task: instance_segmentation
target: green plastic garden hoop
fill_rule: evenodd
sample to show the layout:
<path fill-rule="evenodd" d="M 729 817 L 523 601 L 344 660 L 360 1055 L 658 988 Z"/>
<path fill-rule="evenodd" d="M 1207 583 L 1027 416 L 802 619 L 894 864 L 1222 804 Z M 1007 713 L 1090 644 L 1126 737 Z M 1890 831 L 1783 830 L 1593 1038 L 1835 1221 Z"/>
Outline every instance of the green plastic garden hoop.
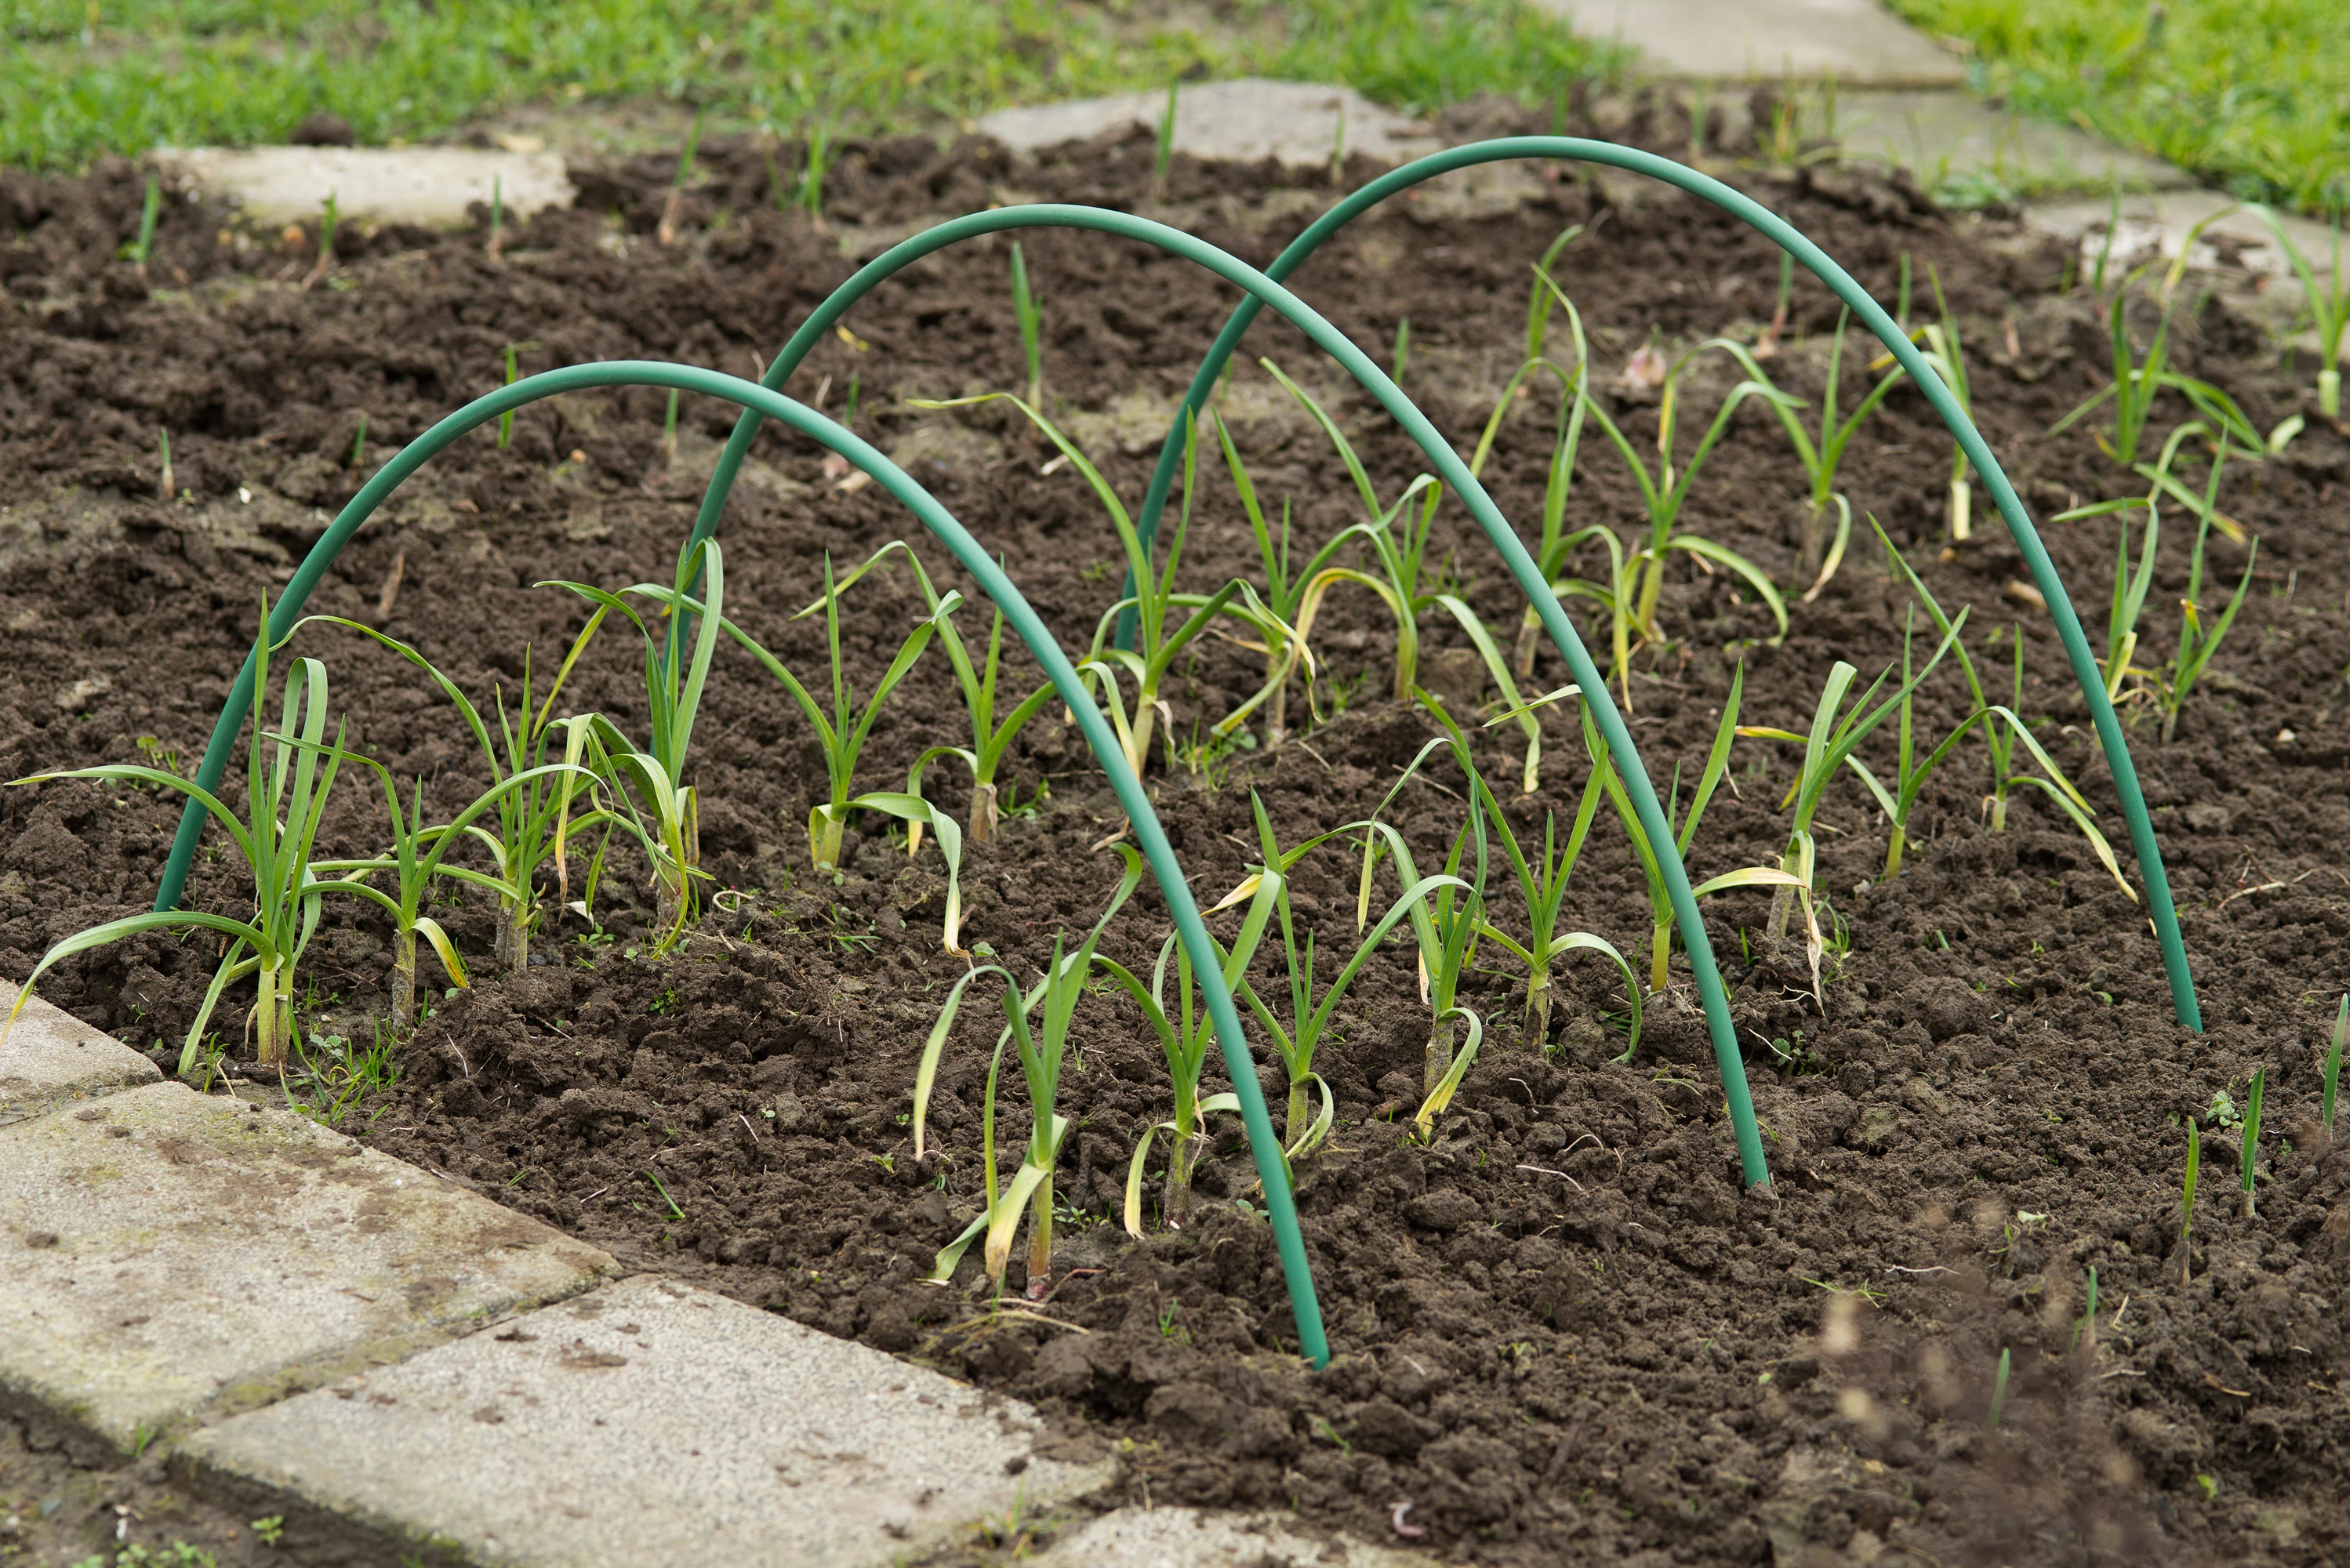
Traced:
<path fill-rule="evenodd" d="M 307 556 L 272 608 L 269 634 L 273 641 L 290 636 L 307 599 L 336 556 L 399 484 L 447 445 L 472 430 L 538 399 L 583 389 L 630 385 L 663 386 L 736 401 L 823 443 L 873 477 L 941 540 L 1014 628 L 1076 717 L 1131 824 L 1201 984 L 1237 1096 L 1275 1239 L 1303 1354 L 1317 1368 L 1330 1354 L 1285 1168 L 1218 954 L 1153 808 L 1106 722 L 1054 637 L 1007 576 L 945 508 L 889 458 L 829 419 L 762 386 L 705 369 L 644 361 L 611 361 L 555 369 L 512 383 L 446 417 L 405 448 L 367 482 Z M 254 698 L 255 664 L 249 653 L 210 741 L 195 781 L 205 791 L 217 787 Z M 167 910 L 178 902 L 204 817 L 200 803 L 190 800 L 159 889 L 155 907 Z"/>
<path fill-rule="evenodd" d="M 1655 846 L 1702 1005 L 1737 1143 L 1743 1185 L 1769 1196 L 1770 1175 L 1720 973 L 1671 830 L 1630 734 L 1581 639 L 1531 556 L 1467 465 L 1398 386 L 1336 327 L 1278 283 L 1224 251 L 1171 227 L 1130 214 L 1092 207 L 1039 204 L 993 210 L 943 223 L 889 249 L 839 286 L 800 327 L 763 376 L 763 385 L 778 389 L 818 340 L 870 288 L 917 259 L 963 240 L 1006 230 L 1074 226 L 1149 244 L 1207 268 L 1275 310 L 1315 342 L 1378 400 L 1469 508 L 1530 601 L 1588 701 L 1596 725 L 1620 766 L 1636 814 Z M 697 543 L 713 535 L 728 492 L 763 416 L 747 407 L 716 464 L 691 538 Z M 672 651 L 682 628 L 672 628 Z"/>
<path fill-rule="evenodd" d="M 1310 224 L 1266 269 L 1267 277 L 1283 280 L 1337 230 L 1390 195 L 1452 170 L 1486 162 L 1521 159 L 1595 161 L 1648 175 L 1714 202 L 1780 245 L 1832 290 L 1877 336 L 1934 408 L 1985 482 L 2047 605 L 2112 772 L 2159 943 L 2178 1022 L 2200 1033 L 2199 1009 L 2160 851 L 2127 745 L 2073 603 L 2010 481 L 1964 410 L 1880 305 L 1834 261 L 1786 221 L 1718 180 L 1666 158 L 1627 147 L 1579 138 L 1520 137 L 1465 144 L 1400 166 L 1347 196 Z M 1263 301 L 1254 296 L 1242 302 L 1217 337 L 1186 396 L 1185 410 L 1196 416 Z M 1146 551 L 1150 548 L 1181 452 L 1184 415 L 1179 412 L 1162 450 L 1136 522 Z M 1131 639 L 1131 621 L 1122 617 L 1118 632 L 1120 647 Z"/>

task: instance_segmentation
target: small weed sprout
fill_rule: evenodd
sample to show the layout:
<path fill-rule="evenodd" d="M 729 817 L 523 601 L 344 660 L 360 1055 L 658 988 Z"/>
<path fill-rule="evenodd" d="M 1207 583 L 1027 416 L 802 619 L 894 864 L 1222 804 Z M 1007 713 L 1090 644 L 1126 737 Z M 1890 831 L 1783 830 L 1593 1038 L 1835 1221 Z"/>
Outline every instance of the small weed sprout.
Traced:
<path fill-rule="evenodd" d="M 2199 1123 L 2191 1116 L 2188 1120 L 2188 1155 L 2182 1189 L 2181 1215 L 2178 1241 L 2181 1261 L 2180 1282 L 2183 1287 L 2191 1279 L 2191 1226 L 2200 1164 L 2200 1142 Z"/>
<path fill-rule="evenodd" d="M 820 234 L 827 227 L 823 216 L 823 192 L 830 156 L 828 127 L 819 122 L 810 130 L 799 194 L 799 203 L 809 215 L 813 224 Z"/>
<path fill-rule="evenodd" d="M 301 287 L 306 290 L 314 286 L 327 276 L 333 265 L 335 258 L 335 243 L 338 221 L 338 210 L 336 192 L 329 191 L 323 205 L 318 252 L 312 268 L 303 280 Z"/>
<path fill-rule="evenodd" d="M 684 192 L 694 176 L 696 157 L 704 122 L 704 110 L 697 109 L 657 226 L 657 239 L 664 247 L 674 244 L 677 238 Z"/>
<path fill-rule="evenodd" d="M 1158 199 L 1164 199 L 1173 155 L 1180 78 L 1170 79 L 1165 104 L 1157 127 L 1154 165 L 1154 192 Z"/>
<path fill-rule="evenodd" d="M 2012 1351 L 2002 1346 L 1995 1370 L 1992 1390 L 1988 1411 L 1987 1425 L 1995 1431 L 2002 1424 L 2012 1367 Z"/>
<path fill-rule="evenodd" d="M 1409 366 L 1410 330 L 1408 314 L 1399 319 L 1391 358 L 1390 379 L 1400 387 Z"/>
<path fill-rule="evenodd" d="M 142 278 L 146 275 L 151 254 L 152 239 L 160 213 L 161 193 L 160 179 L 151 172 L 147 182 L 140 216 L 135 238 L 121 248 L 120 255 L 134 264 Z"/>
<path fill-rule="evenodd" d="M 168 428 L 159 426 L 158 434 L 160 472 L 158 484 L 158 499 L 168 504 L 176 494 L 174 472 Z"/>
<path fill-rule="evenodd" d="M 2345 993 L 2338 1012 L 2324 1062 L 2322 1080 L 2321 1123 L 2329 1138 L 2334 1130 L 2337 1088 L 2345 1044 L 2350 1044 L 2350 993 Z"/>
<path fill-rule="evenodd" d="M 2242 1212 L 2247 1220 L 2255 1217 L 2255 1185 L 2265 1087 L 2266 1071 L 2264 1066 L 2255 1071 L 2251 1080 L 2241 1126 L 2240 1157 L 2240 1183 L 2242 1194 Z"/>

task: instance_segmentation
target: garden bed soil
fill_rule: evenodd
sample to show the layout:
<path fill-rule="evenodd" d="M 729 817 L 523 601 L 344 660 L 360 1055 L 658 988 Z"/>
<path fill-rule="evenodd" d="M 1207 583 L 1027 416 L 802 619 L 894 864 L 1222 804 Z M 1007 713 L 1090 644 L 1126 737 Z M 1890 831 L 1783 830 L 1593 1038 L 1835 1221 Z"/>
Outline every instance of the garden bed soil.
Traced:
<path fill-rule="evenodd" d="M 2315 1127 L 2320 1040 L 2349 979 L 2350 560 L 2340 507 L 2350 440 L 2314 416 L 2282 458 L 2232 466 L 2225 504 L 2261 540 L 2249 602 L 2175 738 L 2130 732 L 2162 836 L 2210 1033 L 2175 1024 L 2145 916 L 2045 801 L 2020 796 L 1993 833 L 1971 744 L 1934 779 L 1905 870 L 1883 881 L 1884 828 L 1856 779 L 1838 782 L 1819 820 L 1823 882 L 1843 934 L 1816 994 L 1799 947 L 1762 940 L 1765 897 L 1734 892 L 1709 903 L 1774 1173 L 1775 1198 L 1744 1196 L 1705 1032 L 1679 961 L 1637 1050 L 1622 1051 L 1620 985 L 1603 966 L 1569 965 L 1554 1038 L 1537 1050 L 1516 1022 L 1521 987 L 1495 963 L 1466 998 L 1492 1028 L 1429 1147 L 1407 1138 L 1425 1025 L 1408 947 L 1367 970 L 1319 1062 L 1341 1124 L 1297 1192 L 1336 1359 L 1310 1375 L 1235 1127 L 1200 1170 L 1199 1212 L 1130 1243 L 1115 1222 L 1134 1139 L 1169 1114 L 1155 1041 L 1107 992 L 1082 1003 L 1061 1108 L 1071 1119 L 1052 1295 L 1017 1314 L 920 1281 L 974 1209 L 988 1023 L 957 1030 L 931 1106 L 932 1150 L 917 1160 L 907 1127 L 914 1061 L 962 960 L 941 951 L 939 862 L 853 832 L 837 886 L 806 870 L 803 826 L 822 763 L 795 709 L 747 659 L 722 653 L 695 740 L 704 865 L 729 891 L 677 952 L 655 957 L 635 867 L 601 891 L 602 934 L 567 917 L 523 974 L 488 972 L 492 915 L 477 899 L 439 912 L 479 971 L 398 1053 L 398 1079 L 342 1123 L 376 1145 L 661 1272 L 1039 1402 L 1073 1449 L 1125 1455 L 1120 1481 L 1102 1499 L 1288 1511 L 1454 1563 L 2320 1563 L 2350 1535 L 2344 1509 L 2349 1171 Z M 1099 202 L 1154 213 L 1262 265 L 1331 197 L 1326 175 L 1176 161 L 1162 193 L 1147 134 L 1014 162 L 1000 148 L 858 144 L 838 164 L 822 231 L 778 207 L 755 148 L 705 147 L 679 239 L 656 238 L 671 166 L 660 159 L 580 171 L 577 209 L 543 213 L 486 254 L 484 235 L 345 228 L 316 286 L 301 286 L 316 235 L 253 235 L 205 202 L 174 199 L 143 278 L 116 257 L 143 181 L 125 165 L 82 179 L 0 178 L 0 764 L 8 776 L 202 748 L 259 609 L 367 471 L 442 414 L 497 384 L 509 343 L 526 371 L 598 358 L 677 358 L 749 375 L 855 263 L 945 216 L 1026 199 Z M 311 605 L 410 639 L 478 697 L 545 670 L 585 617 L 544 579 L 664 580 L 732 411 L 688 399 L 672 454 L 650 390 L 577 395 L 533 407 L 440 456 L 328 574 Z M 1610 174 L 1464 182 L 1403 200 L 1350 229 L 1293 281 L 1383 362 L 1410 320 L 1407 389 L 1466 448 L 1516 363 L 1533 262 L 1569 223 L 1586 232 L 1561 258 L 1605 378 L 1652 335 L 1752 337 L 1775 300 L 1772 251 L 1696 201 Z M 786 389 L 892 452 L 994 551 L 1068 649 L 1079 651 L 1114 596 L 1122 562 L 1098 504 L 995 409 L 924 412 L 909 400 L 1014 388 L 1025 378 L 1006 287 L 1006 246 L 977 242 L 933 256 L 880 287 Z M 1957 217 L 1827 165 L 1741 177 L 1888 300 L 1904 254 L 1936 269 L 1967 332 L 1977 419 L 2041 515 L 2137 491 L 2083 429 L 2045 429 L 2102 383 L 2107 363 L 2096 303 L 2059 289 L 2073 269 L 2038 237 L 1995 216 Z M 1252 793 L 1288 842 L 1371 813 L 1433 731 L 1384 694 L 1390 635 L 1365 597 L 1333 595 L 1318 693 L 1326 722 L 1150 783 L 1197 894 L 1223 893 L 1255 860 Z M 1032 231 L 1048 399 L 1129 500 L 1232 293 L 1186 265 L 1102 237 Z M 1652 770 L 1699 766 L 1739 656 L 1746 722 L 1800 730 L 1837 659 L 1866 679 L 1899 656 L 1905 601 L 1871 540 L 1783 642 L 1730 576 L 1676 566 L 1663 624 L 1678 640 L 1641 654 L 1631 683 L 1635 732 Z M 1948 442 L 1907 388 L 1862 430 L 1841 487 L 1883 521 L 2002 682 L 2019 634 L 2028 655 L 2022 705 L 2117 844 L 2125 832 L 2045 615 L 1979 496 L 1977 539 L 1944 547 Z M 1023 809 L 964 866 L 965 935 L 1031 976 L 1060 931 L 1090 925 L 1117 878 L 1101 776 L 1056 710 L 1014 750 Z M 0 972 L 18 977 L 55 939 L 146 904 L 159 877 L 177 802 L 83 782 L 0 795 Z M 729 612 L 798 671 L 822 669 L 821 618 L 793 619 L 837 566 L 915 526 L 877 488 L 853 490 L 812 444 L 769 431 L 728 505 Z M 1293 328 L 1255 328 L 1225 406 L 1259 489 L 1316 544 L 1357 513 L 1328 443 L 1253 363 L 1257 353 L 1328 393 L 1375 481 L 1393 496 L 1421 465 L 1365 398 L 1339 388 Z M 429 781 L 443 810 L 485 781 L 444 702 L 355 635 L 313 627 L 297 649 L 329 669 L 356 746 Z M 172 1063 L 213 952 L 210 940 L 142 938 L 59 965 L 42 993 Z M 1801 474 L 1774 421 L 1750 407 L 1694 488 L 1690 521 L 1788 579 Z M 2180 366 L 2242 400 L 2263 430 L 2301 405 L 2263 332 L 2190 280 L 2172 340 Z M 1775 856 L 1793 749 L 1744 739 L 1690 857 L 1700 878 Z M 368 1038 L 382 1003 L 388 931 L 366 913 L 335 909 L 310 952 L 310 1028 Z M 2179 1240 L 2185 1118 L 2269 1071 L 2258 1215 L 2240 1217 L 2234 1135 L 2215 1123 L 2188 1246 Z M 874 730 L 860 785 L 892 788 L 920 748 L 969 736 L 935 652 Z M 1619 831 L 1603 821 L 1575 876 L 1570 922 L 1644 952 L 1647 897 Z M 1486 478 L 1514 519 L 1537 516 L 1555 403 L 1539 388 L 1503 428 Z M 1193 587 L 1257 573 L 1229 478 L 1207 463 L 1182 576 Z M 856 587 L 843 638 L 861 691 L 904 638 L 920 605 L 902 570 Z M 1254 686 L 1255 655 L 1208 646 L 1170 693 L 1185 743 Z M 1438 557 L 1489 621 L 1513 627 L 1522 602 L 1455 504 L 1437 523 Z M 608 628 L 567 689 L 567 702 L 641 726 L 636 649 Z M 2113 520 L 2047 525 L 2052 553 L 2100 635 L 2116 543 Z M 1523 832 L 1573 811 L 1589 766 L 1569 723 L 1547 714 L 1542 789 L 1509 809 Z M 1354 867 L 1343 846 L 1316 851 L 1295 876 L 1304 923 L 1349 947 Z M 1569 523 L 1638 523 L 1638 498 L 1619 455 L 1586 435 Z M 1814 399 L 1834 305 L 1807 281 L 1773 369 Z M 1440 855 L 1461 795 L 1448 763 L 1399 795 L 1389 818 Z M 1157 954 L 1164 914 L 1146 889 L 1111 928 L 1105 950 L 1139 967 Z M 2167 654 L 2186 555 L 2168 528 L 2141 661 Z M 1476 696 L 1477 672 L 1449 623 L 1428 622 L 1431 683 Z M 328 837 L 354 852 L 380 842 L 372 786 L 338 794 Z M 234 911 L 247 896 L 227 860 L 200 857 L 189 903 Z M 1920 691 L 1919 723 L 1939 737 L 1968 710 L 1954 672 Z M 1688 135 L 1661 113 L 1607 122 L 1669 152 Z M 1514 778 L 1516 731 L 1483 731 L 1489 778 Z M 1684 391 L 1692 418 L 1728 390 L 1721 355 Z M 1639 393 L 1610 386 L 1637 441 L 1655 427 Z M 184 494 L 157 501 L 157 426 Z M 1457 129 L 1544 129 L 1488 108 Z M 968 786 L 934 767 L 933 794 L 960 811 Z M 941 548 L 916 539 L 941 585 L 960 581 Z"/>

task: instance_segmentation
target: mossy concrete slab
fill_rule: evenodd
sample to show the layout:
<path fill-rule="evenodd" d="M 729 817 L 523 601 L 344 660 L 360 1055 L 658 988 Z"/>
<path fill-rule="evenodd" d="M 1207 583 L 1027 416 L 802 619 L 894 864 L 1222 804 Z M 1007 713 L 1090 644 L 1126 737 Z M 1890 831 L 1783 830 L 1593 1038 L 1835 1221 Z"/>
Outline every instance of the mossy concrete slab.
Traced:
<path fill-rule="evenodd" d="M 469 1563 L 534 1568 L 651 1568 L 690 1562 L 737 1568 L 881 1568 L 960 1540 L 975 1521 L 1019 1510 L 1033 1513 L 1105 1482 L 1108 1465 L 1067 1463 L 1038 1454 L 1039 1420 L 1028 1407 L 729 1299 L 643 1275 L 193 1434 L 174 1459 L 196 1481 L 296 1520 L 338 1519 L 369 1528 L 396 1553 L 433 1548 Z"/>
<path fill-rule="evenodd" d="M 155 161 L 183 175 L 206 192 L 234 201 L 248 216 L 267 223 L 317 221 L 329 195 L 335 198 L 338 222 L 409 224 L 442 229 L 466 226 L 471 204 L 502 201 L 508 223 L 519 221 L 546 206 L 568 207 L 576 194 L 561 158 L 552 153 L 453 147 L 377 148 L 269 146 L 251 148 L 171 148 L 156 150 Z"/>
<path fill-rule="evenodd" d="M 203 1095 L 171 1082 L 138 1088 L 0 1128 L 0 1405 L 57 1431 L 82 1449 L 130 1449 L 222 1411 L 249 1407 L 439 1342 L 500 1314 L 581 1293 L 619 1271 L 607 1254 L 292 1113 Z"/>
<path fill-rule="evenodd" d="M 148 1058 L 35 995 L 0 1034 L 0 1126 L 18 1121 L 57 1105 L 159 1081 L 161 1073 Z M 0 1020 L 19 1002 L 20 987 L 0 979 Z"/>
<path fill-rule="evenodd" d="M 1319 1539 L 1301 1532 L 1295 1520 L 1277 1514 L 1222 1513 L 1180 1507 L 1118 1509 L 1061 1538 L 1037 1560 L 1037 1568 L 1430 1568 L 1430 1557 L 1394 1547 L 1373 1545 L 1346 1535 Z M 1406 1511 L 1402 1520 L 1406 1531 L 1418 1529 Z"/>

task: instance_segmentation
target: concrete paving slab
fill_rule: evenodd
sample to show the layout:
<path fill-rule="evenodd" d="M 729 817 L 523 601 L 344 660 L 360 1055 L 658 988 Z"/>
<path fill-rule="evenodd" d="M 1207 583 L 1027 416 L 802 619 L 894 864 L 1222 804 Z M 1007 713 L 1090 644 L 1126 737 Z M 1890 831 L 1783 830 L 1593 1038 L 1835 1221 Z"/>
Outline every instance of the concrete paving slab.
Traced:
<path fill-rule="evenodd" d="M 576 1294 L 619 1272 L 608 1255 L 288 1111 L 270 1110 L 168 1083 L 133 1089 L 0 1129 L 0 1406 L 44 1423 L 86 1451 L 130 1449 L 221 1411 L 245 1408 L 442 1341 L 495 1315 Z"/>
<path fill-rule="evenodd" d="M 197 1480 L 298 1511 L 354 1521 L 398 1544 L 432 1542 L 471 1563 L 516 1568 L 655 1568 L 691 1561 L 745 1568 L 881 1568 L 958 1540 L 975 1521 L 1020 1510 L 1031 1513 L 1106 1482 L 1111 1467 L 1065 1463 L 1034 1454 L 1039 1421 L 1027 1407 L 735 1302 L 671 1281 L 641 1275 L 482 1334 L 195 1433 L 174 1457 Z"/>
<path fill-rule="evenodd" d="M 0 1034 L 0 1127 L 22 1120 L 59 1104 L 160 1081 L 162 1074 L 147 1057 L 36 996 Z M 16 1004 L 21 988 L 0 979 L 0 1020 Z"/>
<path fill-rule="evenodd" d="M 452 147 L 379 148 L 273 146 L 244 149 L 159 148 L 152 156 L 159 164 L 180 171 L 204 190 L 237 202 L 248 215 L 271 224 L 317 218 L 330 192 L 336 199 L 338 221 L 456 228 L 466 225 L 470 202 L 490 203 L 496 192 L 511 222 L 525 219 L 543 207 L 569 205 L 576 194 L 561 158 L 554 153 Z"/>
<path fill-rule="evenodd" d="M 1398 163 L 1437 150 L 1442 144 L 1416 122 L 1344 87 L 1246 78 L 1184 85 L 1179 92 L 1173 141 L 1175 151 L 1203 160 L 1253 161 L 1274 156 L 1291 166 L 1327 166 L 1343 132 L 1344 150 Z M 976 129 L 1019 152 L 1083 140 L 1139 123 L 1156 131 L 1167 104 L 1164 92 L 1124 95 L 1001 110 L 980 119 Z"/>
<path fill-rule="evenodd" d="M 1966 80 L 1963 64 L 1955 55 L 1887 12 L 1875 0 L 1535 0 L 1587 36 L 1619 41 L 1642 50 L 1641 67 L 1650 75 L 1709 80 L 1776 80 L 1783 76 L 1814 79 L 1833 73 L 1839 83 L 1851 85 L 1959 87 Z"/>
<path fill-rule="evenodd" d="M 1315 1540 L 1292 1532 L 1293 1521 L 1277 1514 L 1228 1514 L 1176 1507 L 1116 1510 L 1060 1540 L 1036 1560 L 1037 1568 L 1430 1568 L 1430 1557 L 1397 1548 L 1373 1545 L 1343 1535 L 1332 1540 Z"/>
<path fill-rule="evenodd" d="M 2195 186 L 2193 176 L 2160 159 L 2133 152 L 2072 127 L 1997 109 L 1964 92 L 1908 89 L 1843 91 L 1837 93 L 1835 133 L 1846 158 L 1911 169 L 1929 190 L 1965 176 L 2022 194 L 2066 190 L 2177 189 Z M 1806 94 L 1807 109 L 1821 103 L 1817 94 Z"/>

